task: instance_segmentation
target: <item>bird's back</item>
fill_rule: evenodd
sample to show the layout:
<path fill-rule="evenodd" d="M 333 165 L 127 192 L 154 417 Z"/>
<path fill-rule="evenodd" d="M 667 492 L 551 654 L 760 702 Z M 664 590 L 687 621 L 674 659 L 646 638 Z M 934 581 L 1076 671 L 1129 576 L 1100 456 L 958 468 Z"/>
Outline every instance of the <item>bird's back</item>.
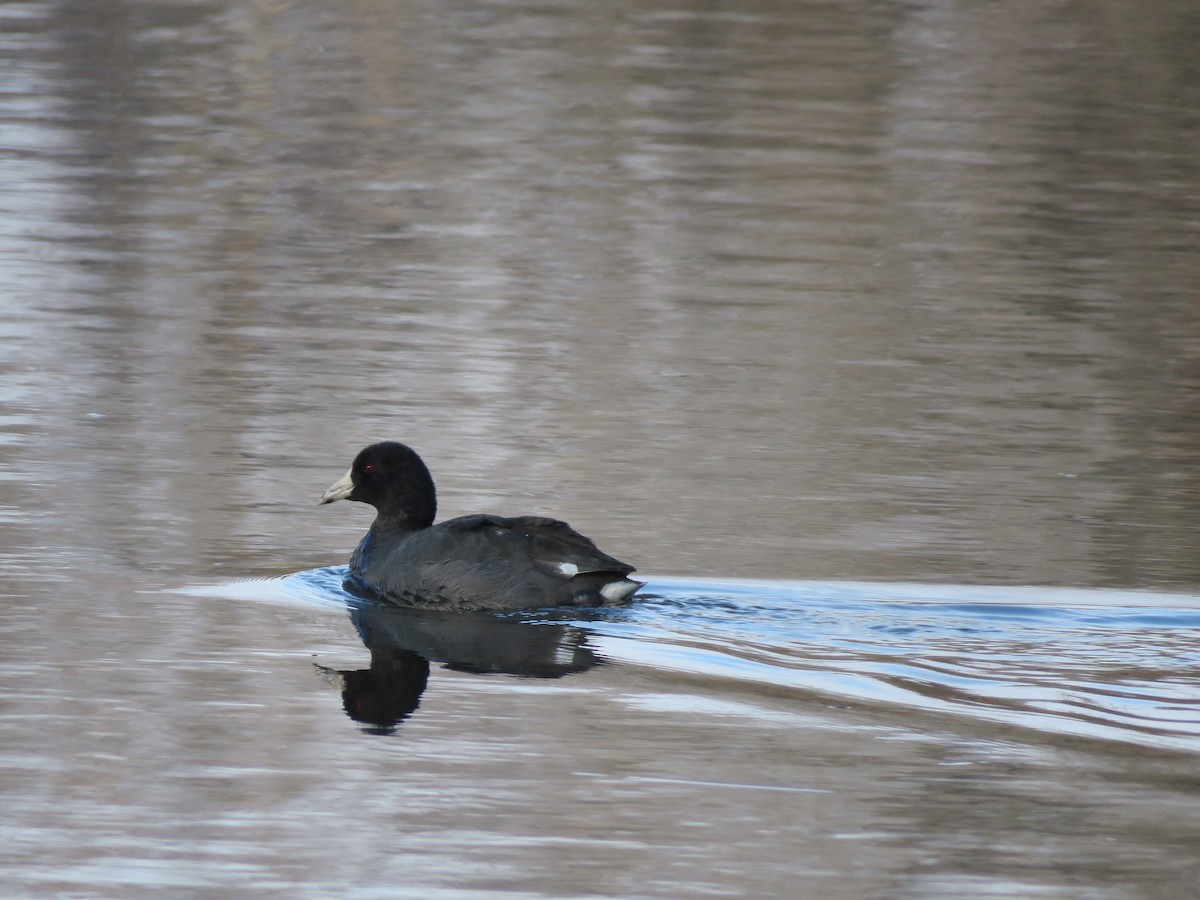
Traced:
<path fill-rule="evenodd" d="M 371 530 L 359 545 L 351 561 L 351 573 L 373 591 L 387 599 L 407 605 L 449 609 L 477 609 L 508 610 L 566 605 L 594 606 L 625 601 L 641 584 L 626 577 L 634 568 L 606 554 L 564 522 L 548 518 L 529 516 L 509 518 L 485 514 L 460 517 L 415 531 L 393 532 Z"/>

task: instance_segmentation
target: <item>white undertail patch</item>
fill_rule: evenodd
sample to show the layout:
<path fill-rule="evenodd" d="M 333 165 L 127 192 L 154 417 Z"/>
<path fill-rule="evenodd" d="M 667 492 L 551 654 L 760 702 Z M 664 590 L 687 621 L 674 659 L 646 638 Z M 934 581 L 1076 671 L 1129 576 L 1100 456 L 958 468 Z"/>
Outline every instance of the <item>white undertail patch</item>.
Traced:
<path fill-rule="evenodd" d="M 616 602 L 624 600 L 635 592 L 642 584 L 636 581 L 626 579 L 623 580 L 611 582 L 602 586 L 600 590 L 601 595 L 610 601 Z"/>

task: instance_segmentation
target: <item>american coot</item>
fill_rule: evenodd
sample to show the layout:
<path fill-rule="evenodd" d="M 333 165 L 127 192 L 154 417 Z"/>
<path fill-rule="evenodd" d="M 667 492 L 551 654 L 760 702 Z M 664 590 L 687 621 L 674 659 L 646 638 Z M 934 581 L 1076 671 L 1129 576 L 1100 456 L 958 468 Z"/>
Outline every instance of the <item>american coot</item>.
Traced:
<path fill-rule="evenodd" d="M 447 609 L 512 610 L 566 605 L 583 606 L 614 605 L 628 599 L 642 584 L 627 577 L 635 568 L 601 552 L 592 541 L 559 520 L 529 516 L 507 518 L 488 514 L 463 516 L 434 525 L 437 495 L 430 472 L 415 450 L 398 442 L 380 442 L 367 447 L 357 455 L 350 470 L 321 496 L 321 504 L 348 498 L 373 505 L 378 515 L 350 558 L 350 573 L 355 579 L 383 598 L 405 605 Z"/>

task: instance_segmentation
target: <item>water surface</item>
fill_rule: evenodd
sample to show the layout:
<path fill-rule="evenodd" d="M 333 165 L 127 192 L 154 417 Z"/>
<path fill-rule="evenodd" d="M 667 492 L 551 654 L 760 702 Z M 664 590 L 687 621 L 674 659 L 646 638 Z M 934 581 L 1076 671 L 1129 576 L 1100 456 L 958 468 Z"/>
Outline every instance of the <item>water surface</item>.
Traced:
<path fill-rule="evenodd" d="M 574 8 L 513 0 L 336 4 L 32 0 L 0 6 L 0 792 L 0 887 L 13 896 L 681 897 L 1191 897 L 1198 873 L 1196 609 L 1200 609 L 1200 321 L 1195 292 L 1200 203 L 1198 24 L 1192 3 L 890 2 L 596 2 Z M 456 624 L 348 607 L 337 574 L 368 521 L 365 509 L 314 505 L 361 445 L 383 437 L 412 442 L 431 463 L 445 516 L 484 511 L 562 516 L 651 579 L 628 610 Z"/>

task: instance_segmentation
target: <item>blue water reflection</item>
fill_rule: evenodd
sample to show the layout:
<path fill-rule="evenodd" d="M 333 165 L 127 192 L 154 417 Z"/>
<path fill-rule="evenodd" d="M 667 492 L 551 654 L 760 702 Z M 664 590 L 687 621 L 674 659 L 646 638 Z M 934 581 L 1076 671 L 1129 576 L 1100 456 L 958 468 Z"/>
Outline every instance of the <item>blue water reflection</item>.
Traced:
<path fill-rule="evenodd" d="M 254 600 L 347 608 L 372 658 L 370 691 L 412 697 L 412 677 L 428 675 L 416 659 L 460 671 L 555 678 L 583 672 L 603 661 L 701 678 L 699 692 L 790 690 L 798 700 L 913 707 L 954 716 L 978 717 L 1038 731 L 1200 750 L 1200 648 L 1200 597 L 1146 592 L 869 583 L 730 581 L 655 577 L 629 608 L 595 610 L 549 610 L 500 615 L 458 616 L 367 605 L 342 587 L 346 567 L 328 567 L 276 579 L 219 585 L 196 590 Z M 412 706 L 377 724 L 387 730 L 412 712 Z M 365 675 L 325 672 L 342 686 Z"/>

